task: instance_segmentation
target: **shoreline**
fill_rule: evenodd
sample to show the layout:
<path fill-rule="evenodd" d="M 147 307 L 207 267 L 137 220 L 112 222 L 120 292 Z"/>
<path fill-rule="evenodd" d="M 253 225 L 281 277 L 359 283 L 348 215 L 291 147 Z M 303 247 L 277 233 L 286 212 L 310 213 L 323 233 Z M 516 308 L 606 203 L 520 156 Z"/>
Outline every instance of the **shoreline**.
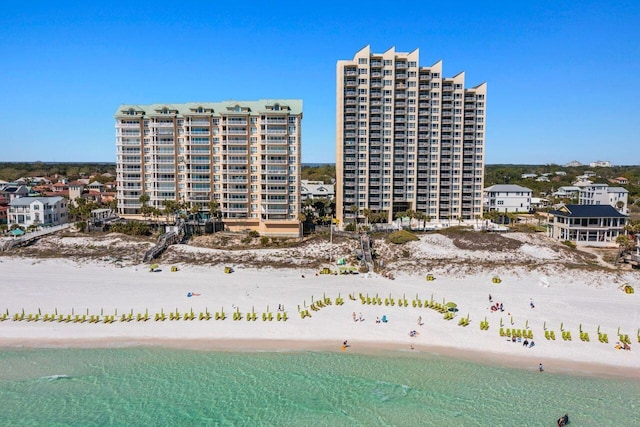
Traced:
<path fill-rule="evenodd" d="M 0 348 L 86 348 L 159 347 L 217 351 L 315 351 L 340 352 L 342 341 L 348 340 L 350 353 L 408 355 L 440 355 L 474 363 L 537 371 L 540 362 L 547 372 L 640 380 L 640 360 L 636 332 L 640 326 L 640 295 L 622 293 L 617 282 L 623 279 L 635 285 L 639 277 L 630 275 L 625 278 L 581 271 L 566 270 L 548 278 L 549 285 L 541 285 L 541 278 L 547 272 L 515 272 L 499 265 L 470 275 L 451 275 L 436 271 L 436 280 L 427 282 L 421 272 L 428 267 L 417 265 L 413 273 L 398 273 L 394 281 L 377 275 L 322 275 L 307 269 L 252 269 L 234 265 L 235 273 L 225 274 L 222 267 L 179 264 L 179 272 L 173 272 L 164 264 L 161 272 L 150 273 L 145 265 L 134 265 L 124 268 L 109 264 L 56 259 L 0 257 L 4 278 L 0 285 L 0 314 L 9 312 L 9 319 L 0 323 Z M 23 311 L 27 314 L 35 314 L 92 315 L 133 314 L 134 321 L 113 323 L 14 321 L 10 317 Z M 446 320 L 440 311 L 414 305 L 416 301 L 455 302 L 459 309 L 453 320 Z M 509 341 L 498 332 L 508 329 L 525 330 L 535 337 L 535 347 L 529 348 Z M 162 311 L 167 315 L 175 311 L 196 314 L 194 321 L 154 321 L 154 315 Z M 615 350 L 618 332 L 630 336 L 632 351 Z M 289 318 L 286 322 L 275 319 L 280 306 L 286 307 Z M 383 303 L 389 297 L 408 300 L 406 306 Z M 380 297 L 381 303 L 362 303 L 360 296 Z M 223 307 L 227 320 L 215 320 L 213 315 Z M 150 321 L 136 321 L 135 316 L 148 311 Z M 333 302 L 314 309 L 313 303 L 325 298 Z M 504 312 L 490 310 L 491 304 L 504 303 Z M 197 315 L 208 310 L 212 320 L 198 320 Z M 599 332 L 609 334 L 608 344 L 599 342 Z M 246 322 L 247 313 L 256 312 L 257 321 Z M 242 320 L 234 321 L 231 315 L 237 310 L 243 314 Z M 556 340 L 545 339 L 546 331 L 555 331 Z M 262 321 L 265 311 L 273 314 L 273 321 Z M 570 332 L 573 339 L 563 340 L 562 331 Z M 469 326 L 459 325 L 462 318 L 470 318 Z M 425 242 L 421 250 L 438 250 Z M 503 279 L 499 285 L 491 281 L 497 274 Z M 580 338 L 583 331 L 590 334 L 589 342 Z M 307 310 L 311 316 L 301 316 L 299 312 Z M 488 329 L 478 327 L 486 320 Z M 388 322 L 375 322 L 384 317 Z"/>
<path fill-rule="evenodd" d="M 350 341 L 345 353 L 374 356 L 415 357 L 444 357 L 470 363 L 500 368 L 519 369 L 536 372 L 540 363 L 544 365 L 544 373 L 608 379 L 640 380 L 640 368 L 626 367 L 600 363 L 584 362 L 546 357 L 520 356 L 507 355 L 497 352 L 478 351 L 466 349 L 462 351 L 456 348 L 419 344 L 413 344 L 413 350 L 403 342 Z M 157 348 L 173 350 L 181 350 L 241 353 L 298 353 L 309 352 L 344 353 L 339 342 L 318 340 L 246 339 L 184 339 L 129 337 L 128 338 L 68 339 L 12 339 L 0 338 L 0 350 L 32 349 L 115 349 L 138 348 Z"/>

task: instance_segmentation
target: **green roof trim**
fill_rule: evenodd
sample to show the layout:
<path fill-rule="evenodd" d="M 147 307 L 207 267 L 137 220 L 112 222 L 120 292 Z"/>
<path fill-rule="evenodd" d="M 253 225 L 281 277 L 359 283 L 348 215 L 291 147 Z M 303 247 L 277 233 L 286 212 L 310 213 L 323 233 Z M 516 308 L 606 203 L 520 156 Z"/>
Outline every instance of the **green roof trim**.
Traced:
<path fill-rule="evenodd" d="M 302 113 L 302 100 L 298 99 L 259 99 L 261 100 L 250 101 L 230 100 L 218 102 L 194 102 L 178 104 L 148 104 L 144 105 L 136 104 L 123 104 L 119 106 L 114 115 L 115 118 L 137 117 L 164 116 L 161 111 L 165 110 L 168 112 L 167 116 L 171 116 L 175 115 L 181 117 L 195 115 L 210 115 L 219 117 L 223 114 L 233 114 L 238 107 L 238 113 L 244 114 L 257 115 L 267 112 L 274 112 L 277 107 L 281 111 L 296 115 Z M 136 115 L 131 115 L 126 112 L 133 111 L 137 113 Z M 197 112 L 202 107 L 203 113 Z"/>

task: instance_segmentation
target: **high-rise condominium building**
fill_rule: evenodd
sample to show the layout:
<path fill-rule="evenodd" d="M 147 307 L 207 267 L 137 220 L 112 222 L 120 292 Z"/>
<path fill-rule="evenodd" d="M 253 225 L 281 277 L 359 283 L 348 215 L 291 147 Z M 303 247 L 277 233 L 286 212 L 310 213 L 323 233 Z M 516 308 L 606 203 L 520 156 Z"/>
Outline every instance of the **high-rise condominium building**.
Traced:
<path fill-rule="evenodd" d="M 486 83 L 465 90 L 463 71 L 452 78 L 443 78 L 441 61 L 429 67 L 419 66 L 419 50 L 408 53 L 396 52 L 393 48 L 381 54 L 372 53 L 368 46 L 357 52 L 353 60 L 340 60 L 337 64 L 337 154 L 336 163 L 337 179 L 336 194 L 338 219 L 344 223 L 354 221 L 357 215 L 362 216 L 366 210 L 386 213 L 388 221 L 395 219 L 397 213 L 411 210 L 422 213 L 433 219 L 470 219 L 482 215 L 484 163 L 485 109 Z"/>
<path fill-rule="evenodd" d="M 140 216 L 142 204 L 139 197 L 144 194 L 149 197 L 148 206 L 164 209 L 163 201 L 170 200 L 192 206 L 197 205 L 203 213 L 215 208 L 215 202 L 226 226 L 232 230 L 256 230 L 262 234 L 286 236 L 297 236 L 299 232 L 302 100 L 278 100 L 234 101 L 203 103 L 137 105 L 121 105 L 116 112 L 117 184 L 118 212 L 125 216 Z"/>

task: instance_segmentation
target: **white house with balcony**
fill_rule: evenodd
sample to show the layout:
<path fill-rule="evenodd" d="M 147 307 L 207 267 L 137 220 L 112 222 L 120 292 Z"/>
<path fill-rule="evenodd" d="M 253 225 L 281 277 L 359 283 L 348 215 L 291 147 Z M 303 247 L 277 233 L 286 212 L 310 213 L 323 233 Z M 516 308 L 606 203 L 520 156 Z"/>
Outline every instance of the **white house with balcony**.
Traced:
<path fill-rule="evenodd" d="M 301 198 L 304 199 L 322 198 L 332 200 L 335 196 L 334 184 L 324 184 L 324 182 L 320 181 L 301 180 Z"/>
<path fill-rule="evenodd" d="M 594 183 L 575 183 L 580 189 L 578 203 L 581 205 L 610 205 L 624 215 L 626 215 L 628 211 L 628 191 L 621 187 L 609 187 L 608 184 Z"/>
<path fill-rule="evenodd" d="M 23 197 L 12 200 L 9 206 L 8 215 L 8 226 L 17 225 L 21 227 L 38 226 L 49 226 L 63 224 L 68 222 L 68 204 L 65 198 L 58 196 L 53 197 Z"/>
<path fill-rule="evenodd" d="M 484 211 L 512 212 L 529 212 L 531 209 L 532 190 L 518 185 L 504 184 L 497 184 L 484 189 L 483 193 Z"/>
<path fill-rule="evenodd" d="M 560 186 L 558 190 L 552 193 L 553 197 L 559 198 L 578 199 L 580 188 L 576 186 Z"/>

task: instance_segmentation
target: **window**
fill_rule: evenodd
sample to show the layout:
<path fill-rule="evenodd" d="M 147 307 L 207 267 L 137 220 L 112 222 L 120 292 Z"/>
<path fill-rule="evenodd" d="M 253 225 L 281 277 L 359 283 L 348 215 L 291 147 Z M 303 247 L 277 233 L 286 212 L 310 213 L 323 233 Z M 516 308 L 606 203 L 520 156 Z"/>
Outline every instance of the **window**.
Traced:
<path fill-rule="evenodd" d="M 367 64 L 367 58 L 359 58 L 358 63 L 362 65 L 363 64 Z"/>

